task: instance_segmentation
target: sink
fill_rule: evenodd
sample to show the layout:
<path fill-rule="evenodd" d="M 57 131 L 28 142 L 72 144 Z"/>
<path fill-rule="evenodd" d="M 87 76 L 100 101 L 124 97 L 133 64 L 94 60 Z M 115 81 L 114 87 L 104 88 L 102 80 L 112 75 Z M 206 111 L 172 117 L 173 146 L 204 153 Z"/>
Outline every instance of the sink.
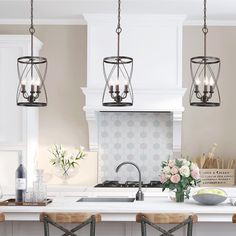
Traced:
<path fill-rule="evenodd" d="M 131 198 L 119 197 L 86 197 L 84 198 L 80 198 L 80 199 L 76 201 L 79 202 L 134 202 L 135 198 Z"/>

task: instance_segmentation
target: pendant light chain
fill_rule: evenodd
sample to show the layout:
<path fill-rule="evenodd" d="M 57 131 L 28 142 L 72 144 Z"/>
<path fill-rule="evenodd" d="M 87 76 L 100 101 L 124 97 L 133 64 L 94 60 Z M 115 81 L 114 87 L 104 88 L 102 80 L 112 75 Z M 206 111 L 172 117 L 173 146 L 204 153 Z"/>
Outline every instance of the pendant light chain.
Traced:
<path fill-rule="evenodd" d="M 33 42 L 33 38 L 35 31 L 33 19 L 34 15 L 33 14 L 33 0 L 31 0 L 31 24 L 29 30 L 29 31 L 31 35 L 31 57 L 33 57 L 33 52 L 34 54 L 33 49 L 33 45 L 34 47 Z"/>
<path fill-rule="evenodd" d="M 31 48 L 30 52 L 31 56 L 25 56 L 17 58 L 17 68 L 19 80 L 19 83 L 17 91 L 16 100 L 18 106 L 37 107 L 42 107 L 47 106 L 47 95 L 45 86 L 44 82 L 46 77 L 47 71 L 47 67 L 48 63 L 45 57 L 38 56 L 34 56 L 34 36 L 35 32 L 34 23 L 34 15 L 33 0 L 30 0 L 30 28 L 29 26 L 30 40 Z"/>
<path fill-rule="evenodd" d="M 117 36 L 117 57 L 118 61 L 117 72 L 117 78 L 119 81 L 120 73 L 120 35 L 122 31 L 121 24 L 121 0 L 118 0 L 118 22 L 116 30 Z"/>
<path fill-rule="evenodd" d="M 207 35 L 208 31 L 207 22 L 207 0 L 204 0 L 204 25 L 202 29 L 202 31 L 204 35 L 204 57 L 206 57 L 207 52 L 206 48 L 207 50 Z"/>
<path fill-rule="evenodd" d="M 122 31 L 121 24 L 121 0 L 118 0 L 118 24 L 116 29 L 117 37 L 118 41 L 117 39 L 117 55 L 119 59 L 120 56 L 120 35 Z"/>
<path fill-rule="evenodd" d="M 204 11 L 202 31 L 204 35 L 204 46 L 203 44 L 204 49 L 203 56 L 192 57 L 190 60 L 190 67 L 191 71 L 192 83 L 190 91 L 190 105 L 195 106 L 209 107 L 213 107 L 220 106 L 221 101 L 219 89 L 217 83 L 219 78 L 221 63 L 220 58 L 217 57 L 207 56 L 207 36 L 208 32 L 207 21 L 207 0 L 203 0 L 204 2 L 204 6 L 203 11 Z"/>
<path fill-rule="evenodd" d="M 125 56 L 121 56 L 120 49 L 121 35 L 122 31 L 121 24 L 121 0 L 117 0 L 118 5 L 117 14 L 117 25 L 116 29 L 117 41 L 117 56 L 105 57 L 103 60 L 103 70 L 104 76 L 106 83 L 103 91 L 102 102 L 103 106 L 110 106 L 114 107 L 127 106 L 133 106 L 133 91 L 131 83 L 131 80 L 133 72 L 133 58 Z"/>

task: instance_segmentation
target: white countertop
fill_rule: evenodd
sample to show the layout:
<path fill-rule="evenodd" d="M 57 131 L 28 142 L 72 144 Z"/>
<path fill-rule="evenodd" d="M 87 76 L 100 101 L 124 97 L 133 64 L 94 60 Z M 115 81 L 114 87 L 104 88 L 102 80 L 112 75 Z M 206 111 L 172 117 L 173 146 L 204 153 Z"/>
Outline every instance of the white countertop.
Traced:
<path fill-rule="evenodd" d="M 138 201 L 127 203 L 112 203 L 96 202 L 91 203 L 85 202 L 75 202 L 81 197 L 87 196 L 92 197 L 100 196 L 107 197 L 105 196 L 120 197 L 134 197 L 137 190 L 133 188 L 128 189 L 112 188 L 95 188 L 87 187 L 89 188 L 80 189 L 79 192 L 67 192 L 64 197 L 59 197 L 53 198 L 53 202 L 47 206 L 43 207 L 31 206 L 8 206 L 0 207 L 0 211 L 6 214 L 6 220 L 29 221 L 38 221 L 40 212 L 96 212 L 102 214 L 103 221 L 135 221 L 135 214 L 141 212 L 160 213 L 189 212 L 193 212 L 197 214 L 200 222 L 231 222 L 232 218 L 232 214 L 236 213 L 236 206 L 231 206 L 228 200 L 221 204 L 214 206 L 205 206 L 199 204 L 192 199 L 187 200 L 183 203 L 177 203 L 170 200 L 167 192 L 162 193 L 160 189 L 144 189 L 145 199 L 144 201 Z M 236 188 L 224 188 L 230 197 L 236 197 Z"/>

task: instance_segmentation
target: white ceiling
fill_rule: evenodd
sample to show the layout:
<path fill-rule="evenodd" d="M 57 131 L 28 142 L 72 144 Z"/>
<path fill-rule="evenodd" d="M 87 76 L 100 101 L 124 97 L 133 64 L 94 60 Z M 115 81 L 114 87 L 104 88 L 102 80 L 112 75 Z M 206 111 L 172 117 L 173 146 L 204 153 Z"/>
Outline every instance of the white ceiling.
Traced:
<path fill-rule="evenodd" d="M 117 6 L 117 0 L 34 0 L 35 4 L 35 18 L 42 20 L 48 19 L 65 20 L 76 20 L 81 19 L 81 15 L 85 13 L 115 13 Z M 133 14 L 141 13 L 146 14 L 187 14 L 187 23 L 199 22 L 202 18 L 203 4 L 203 0 L 123 0 L 122 3 L 123 12 Z M 210 22 L 218 22 L 215 24 L 224 24 L 224 22 L 236 22 L 236 0 L 208 0 L 208 17 Z M 6 20 L 27 19 L 29 15 L 30 0 L 0 0 L 0 21 Z"/>

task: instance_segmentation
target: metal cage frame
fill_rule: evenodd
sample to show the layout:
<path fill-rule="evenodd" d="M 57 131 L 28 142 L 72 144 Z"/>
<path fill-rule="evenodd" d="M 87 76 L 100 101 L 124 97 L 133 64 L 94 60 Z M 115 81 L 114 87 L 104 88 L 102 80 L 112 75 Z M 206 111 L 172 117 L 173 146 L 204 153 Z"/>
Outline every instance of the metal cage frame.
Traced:
<path fill-rule="evenodd" d="M 43 107 L 47 106 L 47 95 L 45 86 L 44 82 L 47 74 L 48 62 L 46 58 L 38 56 L 34 56 L 34 35 L 35 31 L 34 24 L 34 17 L 33 13 L 34 9 L 33 6 L 34 0 L 30 0 L 31 7 L 29 12 L 31 12 L 30 19 L 31 22 L 29 30 L 31 39 L 31 51 L 30 56 L 25 56 L 17 58 L 17 70 L 19 82 L 17 89 L 16 98 L 16 103 L 18 106 L 35 107 Z M 26 77 L 28 81 L 33 81 L 35 73 L 37 74 L 37 78 L 41 82 L 35 87 L 32 83 L 31 86 L 30 91 L 27 92 L 25 84 L 24 85 L 23 81 Z M 42 67 L 44 64 L 44 70 L 41 74 L 40 66 Z M 31 78 L 27 78 L 29 74 Z M 42 93 L 44 96 L 43 98 Z"/>
<path fill-rule="evenodd" d="M 115 57 L 107 57 L 103 59 L 103 70 L 105 81 L 106 81 L 103 93 L 102 100 L 103 106 L 132 106 L 133 104 L 133 91 L 131 82 L 133 71 L 133 58 L 124 56 L 118 56 L 120 57 L 113 56 Z M 124 90 L 121 95 L 119 91 L 109 91 L 110 89 L 109 85 L 112 78 L 113 73 L 117 72 L 116 71 L 120 72 L 127 83 L 128 89 L 125 93 Z M 115 102 L 106 102 L 106 93 L 109 92 L 111 97 L 114 101 Z M 112 67 L 111 71 L 107 74 L 106 67 L 107 65 L 111 65 Z M 123 100 L 127 98 L 128 95 L 130 98 L 130 102 L 124 102 Z M 131 65 L 130 71 L 128 71 L 126 67 L 127 63 Z"/>
<path fill-rule="evenodd" d="M 218 81 L 219 77 L 221 68 L 221 63 L 220 58 L 216 57 L 202 56 L 197 56 L 199 57 L 195 57 L 191 58 L 190 63 L 190 68 L 192 80 L 192 84 L 190 90 L 189 102 L 191 106 L 211 107 L 215 107 L 220 106 L 221 102 L 220 91 L 219 92 Z M 203 93 L 200 92 L 195 90 L 196 80 L 197 77 L 203 73 L 206 73 L 207 70 L 214 82 L 214 86 L 212 86 L 212 91 L 203 91 Z M 215 102 L 209 102 L 213 95 L 213 93 L 217 93 L 217 98 Z M 211 66 L 214 65 L 219 66 L 215 74 Z M 197 98 L 200 101 L 194 102 L 193 100 Z M 197 69 L 194 70 L 194 65 L 197 65 Z"/>
<path fill-rule="evenodd" d="M 118 19 L 116 31 L 117 37 L 117 56 L 105 57 L 103 60 L 103 72 L 105 80 L 105 86 L 103 92 L 102 98 L 102 102 L 103 106 L 113 107 L 117 107 L 132 106 L 133 104 L 133 91 L 131 83 L 133 72 L 133 58 L 125 56 L 120 56 L 120 35 L 122 31 L 121 24 L 121 0 L 118 0 Z M 113 85 L 110 83 L 116 70 L 117 74 L 116 80 L 121 82 L 121 76 L 123 76 L 123 79 L 127 84 L 124 85 L 124 89 L 120 91 L 119 84 L 115 85 L 115 92 L 113 89 Z M 126 65 L 131 65 L 130 72 L 126 67 Z M 108 73 L 106 70 L 106 66 L 107 68 L 110 64 L 110 70 Z M 110 99 L 107 99 L 108 95 Z M 125 100 L 129 98 L 129 101 Z"/>
<path fill-rule="evenodd" d="M 44 82 L 46 77 L 48 65 L 47 59 L 43 57 L 29 56 L 24 56 L 26 57 L 21 57 L 17 59 L 17 69 L 19 81 L 17 92 L 16 102 L 18 106 L 37 107 L 42 107 L 47 106 L 47 94 Z M 39 91 L 33 92 L 31 91 L 28 95 L 27 91 L 22 91 L 22 81 L 24 80 L 24 76 L 30 74 L 34 75 L 33 74 L 33 69 L 37 74 L 37 76 L 40 81 L 40 84 Z M 40 102 L 37 102 L 37 99 L 39 99 L 40 93 L 44 93 L 44 101 Z M 40 65 L 45 65 L 45 69 L 42 74 L 39 67 Z M 21 71 L 21 65 L 23 65 L 23 69 Z M 21 101 L 19 100 L 23 99 L 26 101 Z"/>

